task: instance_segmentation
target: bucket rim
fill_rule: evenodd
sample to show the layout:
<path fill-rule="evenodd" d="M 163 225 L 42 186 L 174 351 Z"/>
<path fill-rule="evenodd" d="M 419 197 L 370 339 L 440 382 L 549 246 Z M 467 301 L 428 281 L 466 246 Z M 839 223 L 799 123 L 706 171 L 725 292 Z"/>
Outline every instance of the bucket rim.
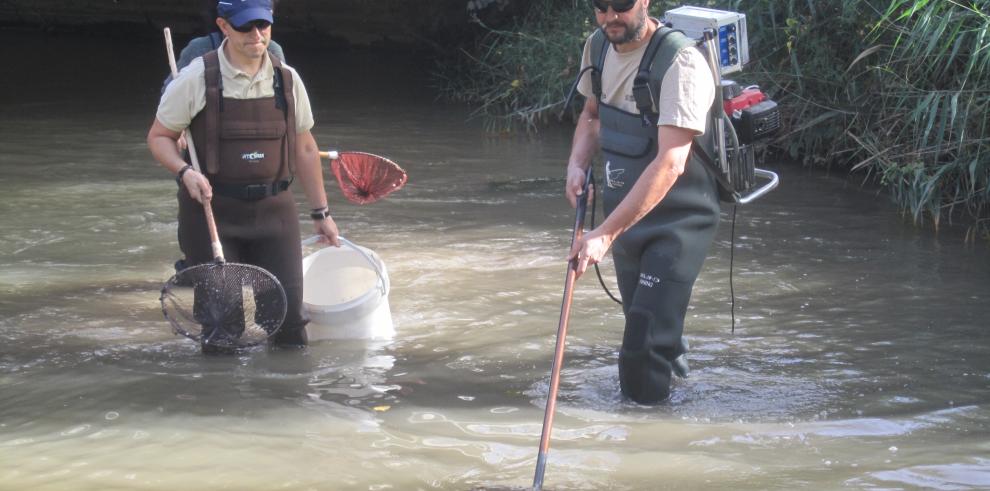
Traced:
<path fill-rule="evenodd" d="M 368 309 L 375 309 L 383 300 L 387 300 L 390 285 L 386 266 L 380 257 L 372 250 L 352 243 L 341 238 L 344 243 L 367 260 L 368 264 L 363 267 L 375 272 L 378 277 L 376 282 L 359 295 L 344 302 L 329 304 L 314 303 L 306 301 L 304 293 L 303 305 L 306 309 L 316 313 L 337 313 L 349 311 L 364 306 Z M 326 247 L 303 257 L 303 275 L 304 279 L 310 267 L 323 255 L 336 254 L 342 252 L 339 248 Z"/>

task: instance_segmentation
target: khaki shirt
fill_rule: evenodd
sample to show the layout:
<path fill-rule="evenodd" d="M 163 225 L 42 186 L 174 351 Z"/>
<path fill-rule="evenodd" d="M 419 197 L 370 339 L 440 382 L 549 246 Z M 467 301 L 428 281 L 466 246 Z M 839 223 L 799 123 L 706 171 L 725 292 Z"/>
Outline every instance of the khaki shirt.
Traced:
<path fill-rule="evenodd" d="M 706 59 L 698 49 L 688 46 L 681 50 L 663 76 L 656 110 L 659 115 L 658 126 L 667 125 L 688 129 L 700 134 L 704 133 L 709 110 L 715 95 L 714 79 Z M 631 52 L 619 53 L 610 43 L 605 55 L 602 78 L 602 102 L 634 114 L 639 114 L 633 94 L 634 79 L 649 42 Z M 584 97 L 593 97 L 590 69 L 580 80 L 578 90 Z M 590 36 L 583 50 L 582 69 L 592 64 Z"/>
<path fill-rule="evenodd" d="M 167 87 L 160 101 L 156 117 L 165 127 L 173 131 L 179 132 L 188 128 L 192 120 L 205 106 L 206 100 L 204 60 L 200 57 L 195 59 L 186 67 L 181 70 L 176 78 Z M 273 80 L 274 76 L 274 69 L 266 49 L 262 67 L 253 78 L 246 73 L 234 67 L 224 55 L 224 47 L 228 41 L 224 40 L 219 49 L 219 64 L 224 97 L 235 99 L 254 99 L 274 96 Z M 307 92 L 297 72 L 292 68 L 283 64 L 292 74 L 295 105 L 296 131 L 300 133 L 310 130 L 315 124 Z"/>

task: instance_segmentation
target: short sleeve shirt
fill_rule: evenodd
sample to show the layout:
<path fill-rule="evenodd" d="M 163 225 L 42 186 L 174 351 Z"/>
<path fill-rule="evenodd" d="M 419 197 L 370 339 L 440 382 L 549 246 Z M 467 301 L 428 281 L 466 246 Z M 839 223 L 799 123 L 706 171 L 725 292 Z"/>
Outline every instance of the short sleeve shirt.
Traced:
<path fill-rule="evenodd" d="M 188 66 L 181 70 L 176 78 L 166 88 L 161 98 L 156 117 L 161 124 L 172 131 L 182 131 L 189 127 L 193 119 L 205 106 L 205 67 L 202 57 L 193 60 Z M 262 68 L 252 77 L 232 65 L 224 54 L 225 39 L 218 50 L 224 98 L 237 99 L 254 99 L 274 96 L 274 68 L 266 50 Z M 282 65 L 292 73 L 295 106 L 296 132 L 301 133 L 309 130 L 315 125 L 310 102 L 304 85 L 296 70 L 286 65 Z"/>
<path fill-rule="evenodd" d="M 704 55 L 696 48 L 688 46 L 677 53 L 672 64 L 664 74 L 656 110 L 659 115 L 658 126 L 666 125 L 689 129 L 698 134 L 704 134 L 709 109 L 715 96 L 714 78 Z M 639 113 L 632 91 L 635 76 L 648 43 L 627 53 L 618 53 L 610 43 L 606 51 L 602 77 L 602 102 L 634 114 Z M 586 97 L 594 97 L 590 73 L 582 76 L 577 90 Z M 591 65 L 591 37 L 585 44 L 582 59 L 582 70 Z"/>

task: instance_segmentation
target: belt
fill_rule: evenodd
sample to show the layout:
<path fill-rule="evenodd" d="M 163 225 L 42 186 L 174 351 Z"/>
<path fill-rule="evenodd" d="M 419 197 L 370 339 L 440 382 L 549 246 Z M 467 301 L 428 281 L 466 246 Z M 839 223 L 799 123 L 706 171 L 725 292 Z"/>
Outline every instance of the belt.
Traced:
<path fill-rule="evenodd" d="M 220 195 L 246 201 L 254 201 L 277 195 L 281 192 L 287 190 L 292 181 L 291 179 L 274 181 L 273 183 L 240 184 L 211 182 L 211 185 L 214 193 Z"/>

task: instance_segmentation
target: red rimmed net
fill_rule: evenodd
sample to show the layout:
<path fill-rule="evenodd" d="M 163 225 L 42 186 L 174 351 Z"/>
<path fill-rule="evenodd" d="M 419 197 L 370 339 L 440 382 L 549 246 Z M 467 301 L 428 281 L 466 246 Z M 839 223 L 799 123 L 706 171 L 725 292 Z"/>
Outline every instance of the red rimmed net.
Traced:
<path fill-rule="evenodd" d="M 346 199 L 356 204 L 365 204 L 374 202 L 403 187 L 407 179 L 405 171 L 395 163 L 387 158 L 362 152 L 341 152 L 338 158 L 331 161 L 332 170 Z"/>

